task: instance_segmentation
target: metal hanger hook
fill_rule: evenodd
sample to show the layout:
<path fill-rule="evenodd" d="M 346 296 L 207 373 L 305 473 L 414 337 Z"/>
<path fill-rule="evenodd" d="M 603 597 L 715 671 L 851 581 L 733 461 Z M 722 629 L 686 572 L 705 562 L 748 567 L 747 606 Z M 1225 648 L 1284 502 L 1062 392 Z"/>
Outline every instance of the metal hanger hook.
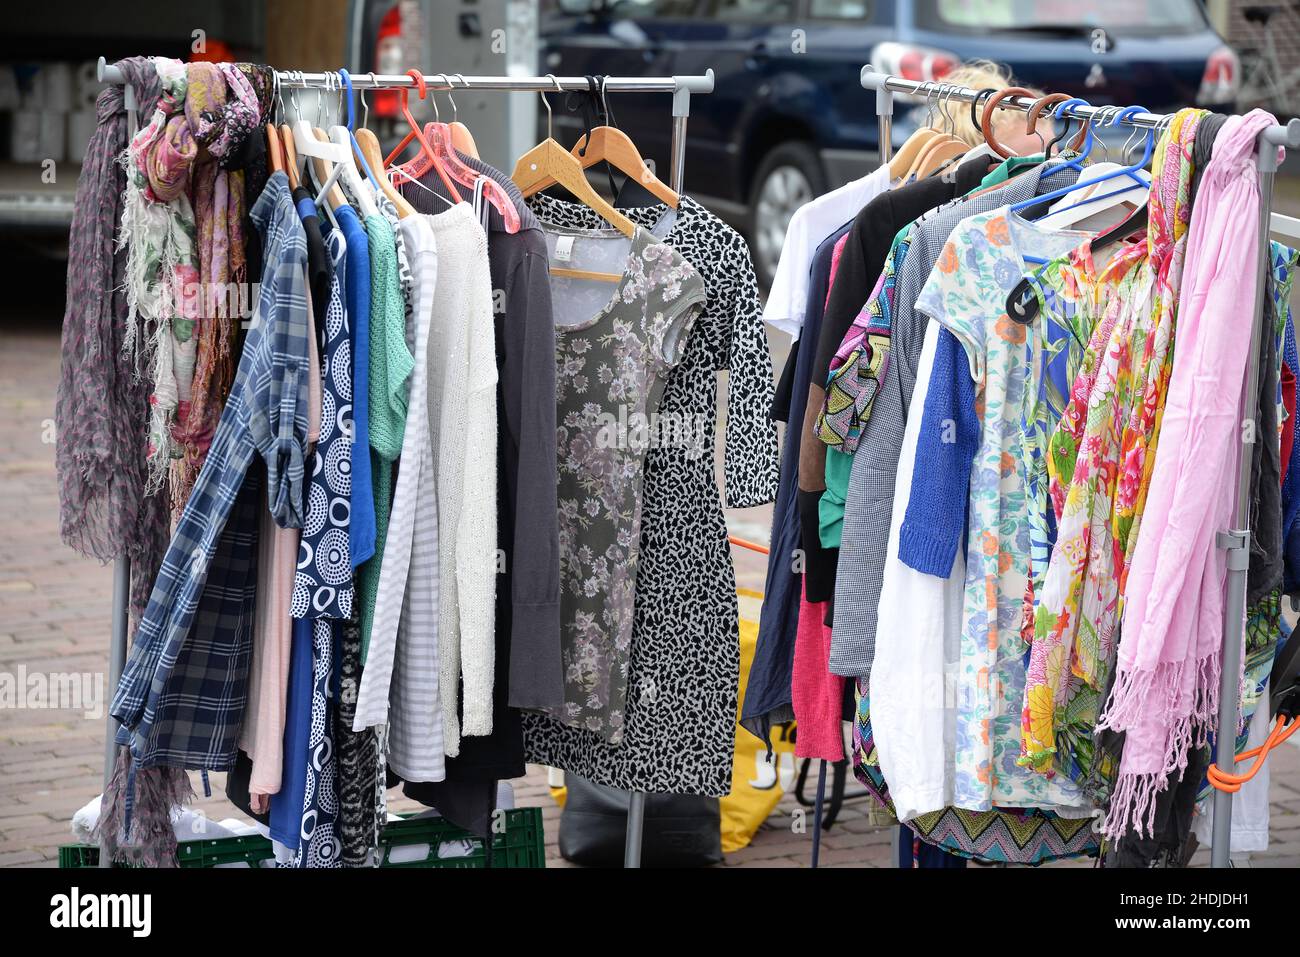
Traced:
<path fill-rule="evenodd" d="M 955 129 L 955 124 L 950 110 L 952 98 L 959 88 L 955 85 L 946 85 L 946 93 L 942 94 L 940 111 L 944 119 L 944 131 L 945 135 L 952 135 Z"/>
<path fill-rule="evenodd" d="M 275 111 L 272 115 L 271 121 L 274 125 L 277 120 L 282 121 L 284 116 L 284 106 L 283 102 L 280 75 L 279 71 L 272 70 L 273 97 L 273 106 Z"/>
<path fill-rule="evenodd" d="M 1132 125 L 1130 134 L 1123 146 L 1120 154 L 1126 165 L 1131 163 L 1130 154 L 1134 146 L 1134 138 L 1140 134 L 1142 128 Z M 1122 110 L 1111 122 L 1112 127 L 1128 120 L 1136 114 L 1148 112 L 1145 107 L 1134 105 Z"/>
<path fill-rule="evenodd" d="M 447 93 L 448 99 L 453 111 L 453 116 L 452 123 L 458 122 L 458 107 L 452 95 L 452 91 L 453 85 L 447 74 L 438 74 L 445 82 L 447 86 Z"/>
<path fill-rule="evenodd" d="M 429 103 L 433 103 L 433 121 L 437 124 L 441 124 L 442 120 L 442 111 L 438 107 L 438 97 L 433 95 L 433 91 L 429 90 Z M 447 82 L 447 73 L 429 73 L 430 77 L 442 77 L 443 84 Z"/>
<path fill-rule="evenodd" d="M 538 93 L 542 100 L 547 112 L 547 127 L 548 139 L 553 139 L 553 118 L 552 109 L 546 97 L 544 90 L 539 90 Z M 553 74 L 546 74 L 550 79 L 557 84 L 557 88 L 562 89 Z"/>
<path fill-rule="evenodd" d="M 363 114 L 361 127 L 368 128 L 368 104 L 365 95 L 365 88 L 358 88 Z M 369 72 L 368 75 L 371 82 L 371 87 L 374 88 L 377 84 L 374 72 Z"/>

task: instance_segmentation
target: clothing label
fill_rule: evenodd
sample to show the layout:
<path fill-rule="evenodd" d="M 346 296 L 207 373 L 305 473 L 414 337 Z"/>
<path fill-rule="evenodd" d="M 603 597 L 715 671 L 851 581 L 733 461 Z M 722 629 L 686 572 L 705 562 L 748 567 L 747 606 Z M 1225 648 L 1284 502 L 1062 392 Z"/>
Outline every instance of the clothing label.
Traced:
<path fill-rule="evenodd" d="M 561 236 L 557 238 L 555 253 L 555 257 L 558 262 L 567 262 L 571 261 L 574 242 L 574 236 Z"/>

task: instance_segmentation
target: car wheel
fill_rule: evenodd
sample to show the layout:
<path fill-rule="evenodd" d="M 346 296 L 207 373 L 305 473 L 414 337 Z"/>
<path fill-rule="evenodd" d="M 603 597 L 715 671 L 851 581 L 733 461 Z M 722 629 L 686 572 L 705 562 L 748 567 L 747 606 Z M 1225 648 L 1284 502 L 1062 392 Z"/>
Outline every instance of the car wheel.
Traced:
<path fill-rule="evenodd" d="M 818 156 L 811 146 L 802 142 L 791 142 L 773 148 L 762 160 L 753 181 L 750 198 L 750 243 L 758 276 L 764 287 L 769 286 L 775 273 L 790 220 L 797 209 L 825 191 L 826 181 Z"/>

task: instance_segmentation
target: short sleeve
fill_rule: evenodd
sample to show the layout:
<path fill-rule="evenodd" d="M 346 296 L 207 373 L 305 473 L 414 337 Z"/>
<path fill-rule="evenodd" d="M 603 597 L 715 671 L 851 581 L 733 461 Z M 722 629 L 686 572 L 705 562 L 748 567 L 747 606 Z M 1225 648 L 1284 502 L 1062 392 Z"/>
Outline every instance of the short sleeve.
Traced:
<path fill-rule="evenodd" d="M 649 304 L 651 315 L 651 347 L 656 359 L 666 368 L 671 368 L 680 362 L 693 326 L 702 312 L 707 299 L 704 283 L 697 270 L 678 254 L 665 245 L 662 249 L 672 255 L 665 271 L 667 281 L 655 291 L 661 295 Z"/>

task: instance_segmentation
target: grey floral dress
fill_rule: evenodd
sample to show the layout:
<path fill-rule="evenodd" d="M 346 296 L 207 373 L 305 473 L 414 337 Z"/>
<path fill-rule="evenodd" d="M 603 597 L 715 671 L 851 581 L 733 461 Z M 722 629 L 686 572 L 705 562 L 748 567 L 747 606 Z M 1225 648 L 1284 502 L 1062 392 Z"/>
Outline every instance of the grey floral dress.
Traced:
<path fill-rule="evenodd" d="M 702 424 L 703 445 L 652 444 L 644 461 L 642 522 L 625 726 L 622 742 L 615 746 L 600 735 L 531 711 L 522 714 L 527 761 L 569 771 L 605 786 L 643 792 L 724 795 L 731 790 L 736 742 L 737 688 L 740 658 L 736 585 L 714 455 L 721 460 L 727 506 L 744 509 L 774 500 L 779 480 L 777 429 L 769 417 L 774 388 L 771 360 L 752 263 L 746 243 L 737 232 L 686 194 L 675 211 L 662 204 L 620 210 L 638 225 L 650 229 L 700 272 L 708 299 L 685 344 L 681 361 L 667 373 L 658 412 Z M 585 206 L 538 193 L 528 203 L 545 228 L 595 229 L 605 224 L 599 213 Z M 725 373 L 725 444 L 715 441 L 720 372 Z"/>
<path fill-rule="evenodd" d="M 563 709 L 551 715 L 569 726 L 595 732 L 614 745 L 621 742 L 624 726 L 641 528 L 644 461 L 651 444 L 689 439 L 689 433 L 657 417 L 666 372 L 679 361 L 688 335 L 706 300 L 704 285 L 697 271 L 670 247 L 639 227 L 632 240 L 621 278 L 607 304 L 594 317 L 571 324 L 556 316 L 558 486 L 562 647 L 565 692 Z M 555 277 L 558 307 L 567 280 Z"/>

